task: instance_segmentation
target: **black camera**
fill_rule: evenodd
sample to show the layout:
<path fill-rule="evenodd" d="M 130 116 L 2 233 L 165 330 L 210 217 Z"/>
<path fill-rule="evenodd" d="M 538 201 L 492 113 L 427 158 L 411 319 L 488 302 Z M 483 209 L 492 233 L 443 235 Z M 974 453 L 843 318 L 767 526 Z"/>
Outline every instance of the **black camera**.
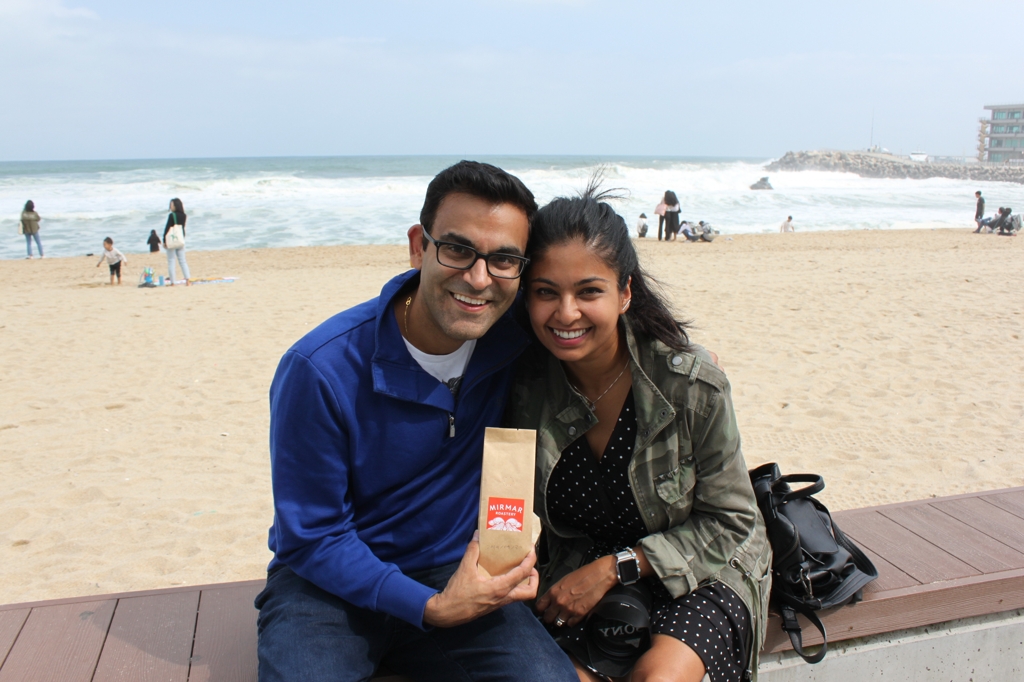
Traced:
<path fill-rule="evenodd" d="M 630 585 L 618 585 L 609 591 L 594 608 L 588 616 L 584 626 L 584 636 L 582 640 L 566 641 L 563 647 L 577 658 L 581 663 L 595 672 L 608 677 L 622 677 L 627 675 L 641 655 L 649 649 L 651 640 L 650 627 L 650 615 L 652 599 L 649 587 L 641 581 Z"/>

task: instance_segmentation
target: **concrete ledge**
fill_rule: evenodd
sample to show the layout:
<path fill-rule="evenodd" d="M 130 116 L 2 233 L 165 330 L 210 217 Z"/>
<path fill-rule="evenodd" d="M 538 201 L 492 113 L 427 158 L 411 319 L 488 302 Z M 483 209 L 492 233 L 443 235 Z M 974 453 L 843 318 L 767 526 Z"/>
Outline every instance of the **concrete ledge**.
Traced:
<path fill-rule="evenodd" d="M 937 624 L 843 641 L 830 646 L 825 661 L 815 665 L 808 664 L 792 651 L 762 655 L 759 671 L 759 682 L 862 682 L 874 680 L 912 680 L 916 682 L 1004 682 L 1024 679 L 1024 608 L 1001 613 L 955 620 Z"/>

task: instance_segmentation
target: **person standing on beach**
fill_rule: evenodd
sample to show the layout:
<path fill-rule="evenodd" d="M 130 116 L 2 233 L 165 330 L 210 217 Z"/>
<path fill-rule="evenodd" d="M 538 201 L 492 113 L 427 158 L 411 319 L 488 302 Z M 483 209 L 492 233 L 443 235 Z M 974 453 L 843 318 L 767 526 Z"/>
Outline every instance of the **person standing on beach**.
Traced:
<path fill-rule="evenodd" d="M 531 218 L 538 209 L 532 194 L 519 179 L 491 165 L 464 161 L 441 172 L 429 183 L 419 222 L 407 231 L 412 269 L 385 284 L 379 297 L 335 315 L 297 342 L 282 358 L 270 389 L 270 452 L 275 514 L 268 541 L 273 554 L 265 589 L 257 596 L 259 681 L 368 680 L 383 661 L 394 672 L 414 678 L 577 681 L 572 665 L 523 601 L 535 599 L 538 581 L 534 551 L 507 574 L 485 579 L 478 572 L 477 515 L 484 430 L 501 422 L 516 359 L 531 341 L 509 312 L 519 287 Z"/>
<path fill-rule="evenodd" d="M 795 231 L 792 223 L 793 217 L 789 215 L 786 220 L 780 225 L 780 233 L 793 232 Z"/>
<path fill-rule="evenodd" d="M 185 226 L 187 217 L 184 211 L 182 201 L 178 198 L 173 198 L 170 203 L 168 216 L 163 235 L 163 243 L 167 256 L 169 275 L 169 285 L 174 286 L 176 276 L 175 257 L 181 266 L 182 272 L 187 287 L 190 283 L 190 273 L 185 254 Z M 169 246 L 167 240 L 168 235 L 175 226 L 180 226 L 180 244 L 173 246 Z"/>
<path fill-rule="evenodd" d="M 32 241 L 34 240 L 37 246 L 39 253 L 39 257 L 43 258 L 44 254 L 39 235 L 41 217 L 35 210 L 35 206 L 33 201 L 30 200 L 25 203 L 20 219 L 20 232 L 25 236 L 27 252 L 27 259 L 33 259 Z"/>
<path fill-rule="evenodd" d="M 673 191 L 666 191 L 664 196 L 663 203 L 665 207 L 664 219 L 665 223 L 665 241 L 675 241 L 680 228 L 680 217 L 681 207 L 678 199 L 676 195 Z"/>
<path fill-rule="evenodd" d="M 665 215 L 667 207 L 667 203 L 663 200 L 654 208 L 654 213 L 659 216 L 658 229 L 658 241 L 662 240 L 663 229 L 665 224 Z"/>
<path fill-rule="evenodd" d="M 104 261 L 108 262 L 110 274 L 110 284 L 113 285 L 116 277 L 117 285 L 121 285 L 121 269 L 122 263 L 127 264 L 127 258 L 119 250 L 114 247 L 112 238 L 108 237 L 104 239 L 103 246 L 104 250 L 96 267 L 98 268 Z"/>
<path fill-rule="evenodd" d="M 977 201 L 976 206 L 975 221 L 978 228 L 973 232 L 979 233 L 982 227 L 982 223 L 981 222 L 984 217 L 985 201 L 982 195 L 981 191 L 976 191 L 975 196 Z"/>
<path fill-rule="evenodd" d="M 648 231 L 647 217 L 645 213 L 641 213 L 638 220 L 637 225 L 638 238 L 645 238 Z"/>
<path fill-rule="evenodd" d="M 161 239 L 157 234 L 155 230 L 151 230 L 151 233 L 147 241 L 150 248 L 150 253 L 156 253 L 160 251 Z"/>

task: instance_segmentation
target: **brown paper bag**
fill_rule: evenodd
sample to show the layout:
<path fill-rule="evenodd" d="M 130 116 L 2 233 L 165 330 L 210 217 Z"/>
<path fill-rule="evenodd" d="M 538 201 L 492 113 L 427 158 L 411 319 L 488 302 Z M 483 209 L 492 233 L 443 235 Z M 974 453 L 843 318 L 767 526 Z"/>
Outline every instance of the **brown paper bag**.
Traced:
<path fill-rule="evenodd" d="M 479 568 L 489 576 L 503 575 L 519 564 L 533 547 L 539 530 L 539 522 L 533 512 L 536 431 L 498 428 L 487 428 L 485 432 L 478 525 L 480 547 Z"/>

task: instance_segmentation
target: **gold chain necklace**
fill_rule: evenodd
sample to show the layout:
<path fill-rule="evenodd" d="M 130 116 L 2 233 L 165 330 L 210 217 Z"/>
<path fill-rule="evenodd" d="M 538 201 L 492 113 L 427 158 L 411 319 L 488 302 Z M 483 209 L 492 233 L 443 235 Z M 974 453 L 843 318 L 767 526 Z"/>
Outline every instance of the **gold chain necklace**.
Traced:
<path fill-rule="evenodd" d="M 623 368 L 613 381 L 611 383 L 595 400 L 591 401 L 587 397 L 582 390 L 570 382 L 570 386 L 582 397 L 592 411 L 596 408 L 596 404 L 617 384 L 629 366 L 629 361 L 628 359 Z"/>
<path fill-rule="evenodd" d="M 405 336 L 407 340 L 409 338 L 408 323 L 408 316 L 409 308 L 413 300 L 413 296 L 409 295 L 405 303 L 404 310 L 404 324 Z"/>

